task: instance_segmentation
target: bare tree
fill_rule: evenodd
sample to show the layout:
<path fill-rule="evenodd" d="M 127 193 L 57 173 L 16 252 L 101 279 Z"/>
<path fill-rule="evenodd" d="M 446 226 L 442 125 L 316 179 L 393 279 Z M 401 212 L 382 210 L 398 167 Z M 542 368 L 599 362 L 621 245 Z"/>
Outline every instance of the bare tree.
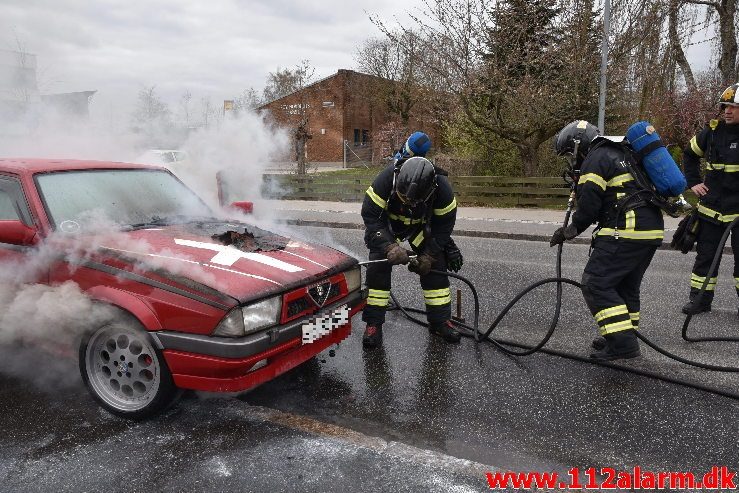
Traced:
<path fill-rule="evenodd" d="M 722 75 L 724 84 L 731 84 L 737 81 L 739 70 L 739 60 L 737 56 L 739 52 L 737 37 L 737 23 L 739 23 L 739 13 L 737 10 L 737 0 L 684 0 L 686 4 L 703 5 L 708 6 L 708 16 L 718 15 L 719 49 L 719 53 L 718 68 Z"/>
<path fill-rule="evenodd" d="M 424 41 L 423 50 L 428 54 L 435 77 L 444 85 L 446 94 L 453 95 L 463 116 L 470 123 L 461 127 L 474 140 L 494 154 L 494 144 L 491 134 L 513 143 L 520 154 L 523 173 L 530 176 L 538 172 L 538 148 L 569 120 L 592 115 L 597 99 L 597 69 L 598 51 L 592 0 L 500 0 L 493 2 L 482 0 L 426 0 L 427 18 L 414 17 L 416 28 Z M 385 28 L 385 33 L 392 37 L 392 31 Z"/>
<path fill-rule="evenodd" d="M 209 97 L 202 97 L 200 101 L 200 105 L 201 125 L 206 128 L 211 124 L 215 116 L 217 110 L 212 103 Z"/>
<path fill-rule="evenodd" d="M 149 86 L 140 90 L 138 95 L 136 107 L 132 116 L 134 126 L 141 130 L 150 133 L 153 131 L 170 125 L 171 112 L 167 104 L 162 101 L 156 92 L 156 86 Z"/>
<path fill-rule="evenodd" d="M 234 99 L 234 111 L 238 112 L 245 111 L 254 110 L 263 104 L 263 100 L 254 88 L 251 87 L 244 90 L 238 97 Z"/>
<path fill-rule="evenodd" d="M 190 105 L 192 98 L 191 91 L 187 90 L 181 95 L 179 103 L 182 112 L 183 122 L 186 127 L 190 127 L 190 111 L 191 113 Z"/>
<path fill-rule="evenodd" d="M 681 71 L 687 86 L 691 92 L 695 92 L 697 88 L 694 75 L 689 63 L 684 53 L 681 40 L 678 33 L 678 27 L 686 23 L 679 20 L 680 13 L 683 2 L 680 0 L 669 0 L 669 9 L 668 13 L 669 19 L 668 31 L 670 43 L 674 58 Z M 682 33 L 685 30 L 681 29 Z"/>
<path fill-rule="evenodd" d="M 309 117 L 307 96 L 304 90 L 312 81 L 315 71 L 308 60 L 304 60 L 293 69 L 282 69 L 278 68 L 276 72 L 272 72 L 268 75 L 267 84 L 263 92 L 263 100 L 268 102 L 283 98 L 292 94 L 297 94 L 297 99 L 293 105 L 295 109 L 291 111 L 293 126 L 293 136 L 295 148 L 297 167 L 297 174 L 306 174 L 306 151 L 307 141 L 312 138 L 309 129 Z"/>
<path fill-rule="evenodd" d="M 358 49 L 355 58 L 360 71 L 377 77 L 370 88 L 369 94 L 373 95 L 385 105 L 390 113 L 398 116 L 403 125 L 407 125 L 414 109 L 429 99 L 429 93 L 432 88 L 423 49 L 424 42 L 416 32 L 411 30 L 405 31 L 394 30 L 388 33 L 388 37 L 367 39 Z"/>
<path fill-rule="evenodd" d="M 305 87 L 313 78 L 315 70 L 310 64 L 309 60 L 302 60 L 299 64 L 292 69 L 282 69 L 278 67 L 276 71 L 268 74 L 266 86 L 263 91 L 263 100 L 267 102 L 282 98 Z"/>

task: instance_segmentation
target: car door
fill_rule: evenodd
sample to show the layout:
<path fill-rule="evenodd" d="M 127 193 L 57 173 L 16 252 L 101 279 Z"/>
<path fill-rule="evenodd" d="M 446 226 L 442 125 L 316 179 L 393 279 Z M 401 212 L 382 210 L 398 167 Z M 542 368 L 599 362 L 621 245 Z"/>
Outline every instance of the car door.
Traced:
<path fill-rule="evenodd" d="M 13 177 L 0 175 L 0 229 L 4 227 L 5 221 L 20 221 L 31 228 L 35 227 L 32 218 L 25 195 L 19 180 Z M 36 249 L 32 246 L 5 243 L 0 238 L 0 274 L 13 276 L 17 280 L 20 276 L 23 266 L 27 264 L 28 255 Z M 24 280 L 31 281 L 26 278 Z"/>

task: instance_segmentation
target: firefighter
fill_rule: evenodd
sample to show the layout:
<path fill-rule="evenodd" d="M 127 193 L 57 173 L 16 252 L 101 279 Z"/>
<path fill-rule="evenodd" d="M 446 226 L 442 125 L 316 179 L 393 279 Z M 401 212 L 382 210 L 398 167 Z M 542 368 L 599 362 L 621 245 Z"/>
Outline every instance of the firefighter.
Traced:
<path fill-rule="evenodd" d="M 451 296 L 448 277 L 431 271 L 459 270 L 464 260 L 450 236 L 455 225 L 457 205 L 447 173 L 436 167 L 424 157 L 431 147 L 431 141 L 424 132 L 415 132 L 407 140 L 403 147 L 396 155 L 396 162 L 380 172 L 366 192 L 361 212 L 365 226 L 365 244 L 369 249 L 369 260 L 387 259 L 387 262 L 368 264 L 366 280 L 369 293 L 363 316 L 366 327 L 363 337 L 363 346 L 368 349 L 381 345 L 382 329 L 390 294 L 392 265 L 409 264 L 409 270 L 419 274 L 424 296 L 430 332 L 453 344 L 460 341 L 460 333 L 451 326 Z M 407 251 L 400 243 L 407 240 L 413 252 Z M 409 253 L 415 253 L 418 257 L 410 262 Z"/>
<path fill-rule="evenodd" d="M 602 338 L 595 339 L 590 357 L 601 360 L 610 360 L 640 356 L 639 344 L 635 331 L 638 327 L 640 315 L 640 286 L 644 275 L 664 235 L 664 224 L 661 210 L 643 200 L 633 200 L 633 193 L 640 190 L 625 164 L 628 157 L 624 145 L 600 138 L 593 144 L 599 133 L 596 127 L 585 121 L 580 120 L 567 124 L 555 138 L 555 150 L 559 156 L 569 156 L 579 177 L 576 190 L 578 208 L 572 217 L 572 223 L 555 231 L 550 242 L 551 247 L 582 234 L 592 223 L 598 223 L 593 234 L 592 251 L 582 276 L 582 289 L 585 300 L 598 326 Z"/>
<path fill-rule="evenodd" d="M 739 216 L 739 82 L 727 88 L 719 98 L 719 106 L 724 118 L 711 120 L 690 142 L 683 152 L 683 164 L 688 185 L 699 198 L 697 210 L 699 223 L 696 239 L 697 254 L 691 276 L 689 301 L 682 308 L 683 314 L 694 314 L 710 311 L 716 286 L 719 264 L 709 280 L 700 304 L 695 302 L 700 289 L 704 282 L 720 241 L 730 222 Z M 733 274 L 736 291 L 739 297 L 739 228 L 735 227 L 730 234 L 734 258 L 734 267 Z M 700 166 L 701 157 L 705 160 L 705 176 L 701 179 Z"/>

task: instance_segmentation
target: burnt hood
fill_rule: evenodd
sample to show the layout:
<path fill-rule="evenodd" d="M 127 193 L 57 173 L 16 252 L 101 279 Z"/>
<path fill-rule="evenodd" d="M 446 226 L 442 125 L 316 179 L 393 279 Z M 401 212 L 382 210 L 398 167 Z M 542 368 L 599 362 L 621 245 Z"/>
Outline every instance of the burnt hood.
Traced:
<path fill-rule="evenodd" d="M 193 222 L 152 227 L 124 232 L 125 240 L 101 245 L 104 252 L 140 272 L 148 272 L 173 283 L 192 286 L 201 285 L 236 299 L 241 303 L 288 291 L 302 285 L 309 284 L 357 264 L 357 259 L 327 246 L 281 236 L 245 223 L 237 222 Z"/>

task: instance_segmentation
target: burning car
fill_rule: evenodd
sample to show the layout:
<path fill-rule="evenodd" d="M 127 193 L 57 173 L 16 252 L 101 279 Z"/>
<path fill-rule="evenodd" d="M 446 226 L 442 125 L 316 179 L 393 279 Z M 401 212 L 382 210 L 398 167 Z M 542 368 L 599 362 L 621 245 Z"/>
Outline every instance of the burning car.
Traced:
<path fill-rule="evenodd" d="M 223 393 L 246 390 L 273 379 L 349 336 L 352 316 L 363 307 L 365 299 L 357 260 L 329 247 L 285 238 L 245 222 L 218 219 L 209 207 L 168 170 L 153 166 L 91 161 L 0 159 L 0 262 L 21 263 L 51 243 L 58 257 L 47 265 L 34 281 L 54 286 L 73 280 L 88 297 L 115 310 L 117 316 L 85 331 L 78 346 L 79 370 L 89 391 L 101 406 L 118 416 L 139 419 L 161 411 L 174 401 L 182 388 Z M 101 237 L 90 220 L 91 210 L 120 226 L 115 234 Z M 84 253 L 66 254 L 84 247 Z"/>

